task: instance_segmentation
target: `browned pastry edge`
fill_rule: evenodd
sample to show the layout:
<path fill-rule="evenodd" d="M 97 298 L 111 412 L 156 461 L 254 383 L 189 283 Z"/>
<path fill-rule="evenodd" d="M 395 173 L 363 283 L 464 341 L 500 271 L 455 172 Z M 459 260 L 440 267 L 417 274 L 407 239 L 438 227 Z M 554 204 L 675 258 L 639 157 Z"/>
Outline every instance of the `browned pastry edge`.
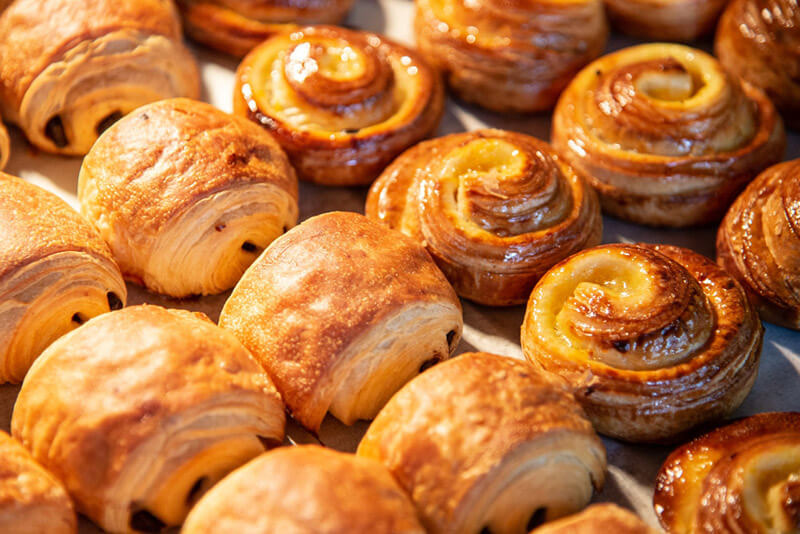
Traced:
<path fill-rule="evenodd" d="M 727 0 L 605 0 L 608 14 L 613 26 L 623 33 L 652 41 L 675 41 L 686 42 L 693 41 L 713 30 Z"/>
<path fill-rule="evenodd" d="M 629 511 L 614 504 L 594 504 L 581 512 L 546 524 L 534 530 L 531 534 L 655 534 L 658 532 L 646 524 L 637 516 Z"/>

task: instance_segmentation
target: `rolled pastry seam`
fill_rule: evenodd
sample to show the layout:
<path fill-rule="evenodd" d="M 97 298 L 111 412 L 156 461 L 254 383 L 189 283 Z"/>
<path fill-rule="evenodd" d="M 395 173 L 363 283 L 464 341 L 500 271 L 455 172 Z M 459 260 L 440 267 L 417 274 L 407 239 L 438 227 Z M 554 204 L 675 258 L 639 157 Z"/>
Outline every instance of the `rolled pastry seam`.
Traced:
<path fill-rule="evenodd" d="M 673 41 L 688 42 L 697 39 L 713 30 L 719 16 L 726 4 L 726 0 L 605 0 L 609 17 L 615 28 L 626 34 L 654 41 Z"/>
<path fill-rule="evenodd" d="M 452 354 L 461 336 L 463 322 L 458 297 L 423 247 L 405 236 L 355 213 L 333 212 L 311 218 L 275 241 L 246 272 L 222 309 L 219 325 L 233 332 L 255 356 L 273 378 L 294 418 L 311 430 L 318 429 L 327 411 L 348 425 L 359 419 L 371 419 L 392 395 L 409 379 Z"/>
<path fill-rule="evenodd" d="M 284 439 L 284 406 L 268 377 L 237 340 L 199 314 L 144 305 L 128 308 L 94 319 L 51 345 L 33 367 L 22 387 L 12 415 L 12 434 L 64 483 L 80 511 L 104 529 L 113 532 L 156 532 L 181 523 L 196 500 L 210 487 L 229 472 Z"/>
<path fill-rule="evenodd" d="M 604 448 L 579 406 L 560 380 L 539 372 L 525 362 L 486 353 L 467 353 L 439 365 L 409 382 L 385 406 L 370 426 L 358 447 L 357 455 L 379 460 L 386 465 L 413 500 L 423 524 L 430 533 L 476 533 L 511 534 L 526 533 L 545 521 L 576 512 L 588 504 L 594 489 L 602 487 L 606 462 Z"/>
<path fill-rule="evenodd" d="M 298 215 L 296 176 L 285 154 L 269 134 L 247 120 L 229 115 L 203 103 L 186 99 L 171 99 L 144 106 L 116 124 L 101 137 L 84 160 L 80 174 L 78 192 L 82 213 L 95 224 L 113 252 L 126 277 L 156 292 L 176 297 L 219 293 L 234 286 L 246 269 L 274 239 L 296 224 Z"/>
<path fill-rule="evenodd" d="M 2 123 L 0 117 L 0 172 L 4 169 L 9 159 L 10 155 L 10 140 L 8 132 L 4 124 Z"/>
<path fill-rule="evenodd" d="M 634 514 L 627 510 L 613 504 L 595 504 L 576 514 L 546 524 L 534 530 L 533 534 L 658 534 L 657 530 L 650 527 Z"/>

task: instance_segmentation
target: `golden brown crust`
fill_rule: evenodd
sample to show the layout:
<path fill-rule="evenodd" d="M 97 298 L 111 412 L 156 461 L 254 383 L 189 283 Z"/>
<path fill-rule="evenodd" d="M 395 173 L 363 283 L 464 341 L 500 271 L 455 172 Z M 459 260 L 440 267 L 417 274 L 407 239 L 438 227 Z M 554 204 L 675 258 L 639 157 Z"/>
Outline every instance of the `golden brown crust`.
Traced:
<path fill-rule="evenodd" d="M 558 161 L 549 145 L 530 136 L 497 130 L 480 130 L 468 133 L 456 134 L 421 143 L 398 157 L 372 186 L 366 204 L 366 215 L 400 231 L 423 243 L 461 296 L 486 305 L 508 305 L 524 303 L 537 280 L 554 264 L 583 248 L 601 243 L 602 221 L 596 195 L 570 167 Z"/>
<path fill-rule="evenodd" d="M 692 41 L 713 30 L 719 16 L 726 4 L 727 0 L 605 0 L 609 18 L 615 27 L 624 33 L 653 41 L 678 41 L 685 42 Z"/>
<path fill-rule="evenodd" d="M 462 326 L 461 307 L 456 294 L 423 247 L 407 237 L 355 213 L 331 212 L 307 220 L 274 242 L 246 272 L 221 311 L 220 326 L 232 331 L 263 365 L 275 382 L 293 416 L 306 427 L 316 431 L 328 410 L 348 424 L 359 418 L 372 418 L 389 397 L 424 366 L 449 357 L 460 339 Z"/>
<path fill-rule="evenodd" d="M 285 447 L 265 454 L 233 473 L 207 493 L 191 512 L 182 530 L 182 534 L 210 534 L 220 532 L 235 532 L 239 534 L 269 534 L 279 532 L 283 534 L 424 534 L 412 503 L 384 466 L 372 460 L 315 446 Z"/>
<path fill-rule="evenodd" d="M 232 335 L 218 328 L 203 315 L 151 306 L 135 306 L 100 316 L 53 343 L 30 369 L 16 402 L 11 424 L 13 435 L 65 484 L 80 510 L 103 528 L 117 533 L 143 529 L 148 524 L 179 525 L 198 495 L 227 473 L 264 450 L 259 438 L 280 442 L 283 438 L 284 412 L 278 393 L 258 364 Z"/>
<path fill-rule="evenodd" d="M 421 53 L 437 68 L 444 73 L 449 85 L 461 98 L 495 111 L 514 112 L 527 112 L 551 109 L 562 90 L 580 69 L 604 51 L 608 33 L 602 0 L 483 0 L 476 2 L 461 0 L 418 0 L 416 4 L 415 33 Z"/>
<path fill-rule="evenodd" d="M 24 447 L 4 432 L 0 431 L 0 531 L 17 534 L 39 534 L 44 532 L 55 534 L 77 534 L 77 520 L 71 500 L 59 481 L 39 465 L 35 461 Z"/>
<path fill-rule="evenodd" d="M 542 521 L 576 512 L 588 503 L 594 487 L 602 487 L 606 462 L 604 448 L 581 409 L 559 380 L 537 371 L 525 362 L 485 353 L 467 353 L 439 365 L 411 381 L 393 397 L 373 422 L 359 445 L 357 455 L 377 459 L 386 465 L 404 489 L 411 495 L 423 523 L 430 533 L 479 533 L 486 529 L 495 534 L 513 534 L 526 532 Z"/>
<path fill-rule="evenodd" d="M 763 90 L 777 107 L 788 125 L 795 129 L 800 128 L 800 9 L 794 0 L 732 0 L 723 14 L 716 34 L 715 52 L 723 66 L 731 72 Z"/>
<path fill-rule="evenodd" d="M 750 534 L 783 533 L 796 532 L 800 514 L 798 503 L 800 490 L 800 413 L 762 413 L 719 428 L 680 447 L 668 457 L 658 474 L 653 502 L 657 514 L 662 524 L 669 532 L 731 534 L 745 532 Z"/>
<path fill-rule="evenodd" d="M 82 213 L 95 224 L 110 246 L 126 277 L 157 292 L 179 297 L 195 294 L 213 294 L 229 289 L 269 243 L 297 222 L 298 213 L 296 176 L 284 152 L 267 132 L 243 118 L 232 116 L 204 103 L 187 99 L 170 99 L 144 106 L 116 123 L 101 137 L 83 161 L 78 190 Z"/>
<path fill-rule="evenodd" d="M 785 134 L 781 120 L 768 98 L 758 89 L 727 74 L 715 59 L 701 51 L 675 44 L 648 44 L 625 49 L 603 57 L 585 68 L 562 94 L 553 117 L 553 145 L 599 193 L 604 211 L 617 217 L 648 225 L 681 227 L 718 221 L 735 197 L 760 171 L 781 159 L 785 146 Z"/>
<path fill-rule="evenodd" d="M 2 117 L 0 117 L 0 171 L 2 171 L 7 163 L 10 156 L 10 140 L 8 132 L 5 126 L 2 122 Z"/>
<path fill-rule="evenodd" d="M 634 514 L 614 504 L 595 504 L 581 512 L 545 525 L 535 530 L 531 534 L 657 534 L 656 530 L 650 527 Z"/>
<path fill-rule="evenodd" d="M 439 75 L 414 51 L 377 34 L 329 26 L 312 26 L 270 38 L 244 58 L 237 71 L 234 104 L 235 113 L 249 118 L 274 134 L 289 155 L 301 179 L 328 185 L 370 184 L 394 157 L 435 130 L 443 113 L 444 91 Z"/>
<path fill-rule="evenodd" d="M 764 330 L 742 288 L 729 274 L 708 259 L 689 250 L 665 245 L 617 245 L 601 246 L 578 253 L 550 270 L 532 292 L 523 323 L 521 345 L 529 361 L 566 379 L 600 433 L 632 442 L 660 442 L 672 440 L 699 424 L 725 416 L 741 404 L 755 382 Z"/>
<path fill-rule="evenodd" d="M 720 226 L 717 237 L 717 249 L 718 263 L 740 281 L 764 320 L 800 331 L 800 160 L 794 160 L 773 166 L 760 174 L 735 201 Z"/>

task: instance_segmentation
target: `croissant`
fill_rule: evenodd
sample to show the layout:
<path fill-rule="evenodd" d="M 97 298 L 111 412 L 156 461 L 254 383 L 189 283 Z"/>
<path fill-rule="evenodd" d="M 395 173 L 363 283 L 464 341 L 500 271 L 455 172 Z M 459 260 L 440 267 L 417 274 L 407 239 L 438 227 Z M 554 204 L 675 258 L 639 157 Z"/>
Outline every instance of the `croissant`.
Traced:
<path fill-rule="evenodd" d="M 693 41 L 713 30 L 719 16 L 728 0 L 605 0 L 609 17 L 613 25 L 622 32 L 633 36 L 654 41 Z"/>
<path fill-rule="evenodd" d="M 599 193 L 603 210 L 616 217 L 647 225 L 681 227 L 718 221 L 739 192 L 762 170 L 781 159 L 785 145 L 785 133 L 780 118 L 769 100 L 760 90 L 727 74 L 716 60 L 702 51 L 676 44 L 648 44 L 625 49 L 601 58 L 584 69 L 562 94 L 553 117 L 552 141 L 555 148 Z"/>
<path fill-rule="evenodd" d="M 192 39 L 226 53 L 241 57 L 263 41 L 278 33 L 296 29 L 296 24 L 313 24 L 318 23 L 337 24 L 344 18 L 353 4 L 353 0 L 293 0 L 289 2 L 282 2 L 275 0 L 176 0 L 182 13 L 186 32 Z"/>
<path fill-rule="evenodd" d="M 0 100 L 3 116 L 21 127 L 32 144 L 45 151 L 65 155 L 82 155 L 87 153 L 99 135 L 123 115 L 146 103 L 175 96 L 199 97 L 199 73 L 194 59 L 182 43 L 180 21 L 172 2 L 157 0 L 17 0 L 0 16 Z"/>
<path fill-rule="evenodd" d="M 600 246 L 579 253 L 559 264 L 542 277 L 532 293 L 526 309 L 521 338 L 522 351 L 532 363 L 567 380 L 599 433 L 631 442 L 657 442 L 672 440 L 696 425 L 723 417 L 741 404 L 755 382 L 762 344 L 763 328 L 743 289 L 729 274 L 708 259 L 687 249 L 663 245 L 615 245 Z"/>
<path fill-rule="evenodd" d="M 422 143 L 408 150 L 394 161 L 371 187 L 366 204 L 367 215 L 422 242 L 461 296 L 486 305 L 507 305 L 524 303 L 538 278 L 557 262 L 585 247 L 599 244 L 602 236 L 602 221 L 597 196 L 570 167 L 557 159 L 549 145 L 527 135 L 497 130 L 481 130 L 473 132 L 451 135 Z"/>
<path fill-rule="evenodd" d="M 679 448 L 668 457 L 658 474 L 653 502 L 662 525 L 670 532 L 690 534 L 712 532 L 716 534 L 742 533 L 755 534 L 796 533 L 800 513 L 798 509 L 798 493 L 800 489 L 800 413 L 765 413 L 743 419 L 702 436 Z"/>
<path fill-rule="evenodd" d="M 6 128 L 1 121 L 2 119 L 0 117 L 0 172 L 5 167 L 8 161 L 10 154 L 10 140 L 8 132 Z"/>
<path fill-rule="evenodd" d="M 98 317 L 53 343 L 36 362 L 25 379 L 15 405 L 11 423 L 12 432 L 39 462 L 63 482 L 79 510 L 108 532 L 158 532 L 166 526 L 179 525 L 199 496 L 227 473 L 261 453 L 267 446 L 283 441 L 284 413 L 282 402 L 269 379 L 240 343 L 200 314 L 145 305 L 130 307 Z"/>
<path fill-rule="evenodd" d="M 274 380 L 295 420 L 312 430 L 317 430 L 327 411 L 346 424 L 373 418 L 389 398 L 407 381 L 453 353 L 461 336 L 463 322 L 460 303 L 455 293 L 423 247 L 407 237 L 355 213 L 333 212 L 310 218 L 274 242 L 247 271 L 226 302 L 220 316 L 219 325 L 233 332 L 260 362 Z"/>
<path fill-rule="evenodd" d="M 551 109 L 569 80 L 584 66 L 603 52 L 609 34 L 602 0 L 572 0 L 568 2 L 545 0 L 514 1 L 496 0 L 417 0 L 414 27 L 419 50 L 436 68 L 443 72 L 451 89 L 461 98 L 494 111 L 509 112 L 531 112 Z"/>
<path fill-rule="evenodd" d="M 800 129 L 800 8 L 795 0 L 731 0 L 720 21 L 715 40 L 715 53 L 724 67 L 729 71 L 763 90 L 777 107 L 788 125 L 794 129 Z"/>
<path fill-rule="evenodd" d="M 416 52 L 376 34 L 329 26 L 315 26 L 272 37 L 251 52 L 237 69 L 233 111 L 252 120 L 274 134 L 287 152 L 301 179 L 328 185 L 354 185 L 371 183 L 387 164 L 405 149 L 432 133 L 437 127 L 444 108 L 444 94 L 439 75 L 424 62 Z"/>
<path fill-rule="evenodd" d="M 35 461 L 25 448 L 4 432 L 0 431 L 0 531 L 15 534 L 77 534 L 77 520 L 72 503 L 60 482 L 39 465 Z"/>
<path fill-rule="evenodd" d="M 410 500 L 383 465 L 372 460 L 312 445 L 283 448 L 264 454 L 233 473 L 207 493 L 190 513 L 181 534 L 216 534 L 222 532 L 242 534 L 302 533 L 307 534 L 425 534 Z"/>
<path fill-rule="evenodd" d="M 264 248 L 277 237 L 296 224 L 298 216 L 298 187 L 295 173 L 282 149 L 267 132 L 246 120 L 220 111 L 207 104 L 186 99 L 170 99 L 144 106 L 119 121 L 101 137 L 83 161 L 79 178 L 78 193 L 82 212 L 99 230 L 127 278 L 156 292 L 176 297 L 219 293 L 232 287 Z"/>
<path fill-rule="evenodd" d="M 635 515 L 628 511 L 613 504 L 597 504 L 589 507 L 582 512 L 547 524 L 533 531 L 534 534 L 657 534 L 656 530 L 651 528 Z"/>
<path fill-rule="evenodd" d="M 588 504 L 594 489 L 603 486 L 606 463 L 605 450 L 580 407 L 559 380 L 538 372 L 525 362 L 485 353 L 467 353 L 439 365 L 411 381 L 392 398 L 370 426 L 358 447 L 357 455 L 378 460 L 386 465 L 415 503 L 419 517 L 430 534 L 524 534 L 545 521 L 576 512 Z"/>
<path fill-rule="evenodd" d="M 122 307 L 126 301 L 127 291 L 121 274 L 108 249 L 96 232 L 71 208 L 55 195 L 15 177 L 0 173 L 0 262 L 0 383 L 21 382 L 32 363 L 50 343 L 94 316 Z"/>
<path fill-rule="evenodd" d="M 723 220 L 717 234 L 717 249 L 718 263 L 736 278 L 746 290 L 751 300 L 765 320 L 800 331 L 800 178 L 800 160 L 794 160 L 773 166 L 758 176 L 736 200 Z"/>

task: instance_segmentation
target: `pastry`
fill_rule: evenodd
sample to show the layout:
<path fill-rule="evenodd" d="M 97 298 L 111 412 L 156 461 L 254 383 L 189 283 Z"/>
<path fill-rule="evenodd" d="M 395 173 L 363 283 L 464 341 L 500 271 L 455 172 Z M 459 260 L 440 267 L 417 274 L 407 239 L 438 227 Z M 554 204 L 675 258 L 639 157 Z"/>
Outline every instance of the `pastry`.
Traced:
<path fill-rule="evenodd" d="M 533 531 L 534 534 L 657 534 L 656 530 L 648 526 L 634 514 L 613 504 L 597 504 L 589 507 L 582 512 L 547 524 Z"/>
<path fill-rule="evenodd" d="M 534 364 L 567 380 L 599 433 L 631 442 L 659 442 L 673 440 L 696 425 L 723 417 L 739 406 L 751 389 L 756 378 L 764 329 L 740 285 L 726 272 L 710 260 L 690 250 L 666 245 L 634 245 L 614 244 L 585 250 L 558 264 L 541 279 L 531 294 L 522 328 L 521 343 L 524 354 Z"/>
<path fill-rule="evenodd" d="M 460 98 L 495 111 L 510 112 L 531 112 L 551 109 L 569 80 L 585 65 L 603 53 L 609 35 L 602 0 L 539 0 L 517 1 L 493 0 L 417 0 L 414 27 L 419 50 L 434 66 L 443 72 L 450 87 Z"/>
<path fill-rule="evenodd" d="M 296 24 L 314 24 L 318 23 L 337 24 L 344 18 L 353 4 L 353 0 L 294 0 L 290 2 L 271 0 L 176 0 L 182 12 L 186 32 L 193 39 L 223 52 L 241 57 L 263 41 L 281 32 L 297 29 Z"/>
<path fill-rule="evenodd" d="M 526 135 L 498 130 L 480 130 L 435 139 L 415 146 L 396 159 L 373 185 L 367 198 L 366 215 L 423 242 L 459 295 L 485 305 L 507 305 L 524 303 L 538 278 L 556 263 L 583 248 L 599 244 L 602 236 L 602 222 L 597 194 L 567 165 L 558 161 L 548 144 Z"/>
<path fill-rule="evenodd" d="M 661 523 L 669 532 L 685 534 L 713 533 L 718 534 L 788 534 L 796 532 L 800 521 L 798 506 L 800 495 L 800 413 L 764 413 L 743 419 L 704 435 L 679 448 L 668 457 L 658 474 L 653 502 Z"/>
<path fill-rule="evenodd" d="M 162 0 L 17 0 L 0 16 L 0 101 L 4 117 L 20 126 L 32 144 L 45 151 L 65 155 L 84 155 L 106 128 L 127 113 L 148 102 L 176 96 L 200 97 L 199 74 L 195 61 L 183 44 L 179 18 L 172 2 Z"/>
<path fill-rule="evenodd" d="M 0 532 L 19 534 L 77 534 L 77 520 L 72 503 L 60 482 L 38 464 L 21 445 L 4 432 L 0 431 Z"/>
<path fill-rule="evenodd" d="M 376 34 L 329 26 L 305 27 L 270 38 L 247 55 L 237 70 L 234 100 L 234 112 L 255 122 L 274 134 L 287 152 L 301 179 L 328 185 L 346 185 L 369 184 L 394 157 L 435 130 L 443 112 L 444 95 L 439 75 L 424 62 L 416 52 Z"/>
<path fill-rule="evenodd" d="M 223 307 L 218 324 L 234 333 L 260 362 L 274 380 L 292 416 L 308 429 L 317 430 L 327 411 L 346 424 L 372 417 L 407 380 L 454 353 L 462 332 L 461 306 L 456 294 L 423 247 L 407 237 L 355 213 L 333 212 L 310 218 L 274 242 L 246 272 Z"/>
<path fill-rule="evenodd" d="M 377 462 L 313 445 L 283 448 L 264 454 L 233 473 L 204 496 L 190 514 L 182 530 L 182 534 L 426 534 L 418 520 L 412 503 L 385 468 Z"/>
<path fill-rule="evenodd" d="M 728 0 L 605 0 L 609 17 L 614 26 L 622 32 L 636 37 L 654 41 L 692 41 L 713 30 L 719 16 Z"/>
<path fill-rule="evenodd" d="M 579 74 L 561 96 L 553 118 L 552 142 L 555 148 L 599 192 L 603 210 L 616 217 L 647 225 L 681 227 L 718 221 L 739 192 L 762 170 L 781 159 L 785 145 L 785 134 L 780 118 L 769 100 L 760 90 L 727 74 L 716 60 L 702 51 L 675 44 L 647 44 L 624 49 L 597 60 Z"/>
<path fill-rule="evenodd" d="M 268 133 L 243 118 L 232 116 L 204 103 L 187 99 L 169 99 L 139 108 L 110 128 L 98 141 L 83 161 L 80 174 L 78 192 L 82 212 L 97 228 L 110 247 L 126 278 L 157 292 L 175 297 L 219 293 L 232 287 L 264 248 L 277 237 L 296 224 L 298 216 L 298 196 L 296 176 L 284 152 Z"/>
<path fill-rule="evenodd" d="M 526 362 L 486 353 L 466 353 L 442 364 L 412 380 L 391 399 L 370 426 L 358 447 L 357 455 L 379 460 L 386 465 L 415 503 L 420 518 L 430 534 L 523 534 L 544 522 L 575 512 L 587 505 L 594 489 L 602 487 L 606 463 L 605 450 L 580 407 L 559 380 L 537 371 Z"/>
<path fill-rule="evenodd" d="M 800 160 L 794 160 L 773 166 L 759 175 L 737 199 L 731 207 L 718 230 L 717 243 L 718 263 L 739 280 L 763 318 L 767 321 L 800 331 Z"/>
<path fill-rule="evenodd" d="M 787 124 L 794 129 L 800 128 L 800 8 L 795 0 L 732 0 L 724 12 L 717 31 L 715 43 L 715 52 L 721 63 L 727 70 L 760 88 L 770 97 L 781 113 Z"/>
<path fill-rule="evenodd" d="M 4 168 L 8 161 L 10 154 L 10 140 L 8 132 L 6 128 L 1 121 L 0 117 L 0 172 Z"/>
<path fill-rule="evenodd" d="M 127 294 L 123 278 L 106 245 L 91 226 L 63 201 L 51 193 L 15 177 L 0 173 L 0 262 L 0 382 L 20 383 L 33 361 L 50 343 L 94 316 L 123 307 Z"/>
<path fill-rule="evenodd" d="M 158 532 L 166 526 L 179 525 L 199 496 L 227 473 L 261 453 L 266 445 L 279 444 L 283 439 L 285 410 L 271 382 L 240 342 L 200 314 L 145 305 L 130 307 L 98 317 L 53 343 L 34 364 L 23 383 L 12 414 L 11 431 L 43 466 L 63 482 L 80 512 L 109 532 Z"/>

